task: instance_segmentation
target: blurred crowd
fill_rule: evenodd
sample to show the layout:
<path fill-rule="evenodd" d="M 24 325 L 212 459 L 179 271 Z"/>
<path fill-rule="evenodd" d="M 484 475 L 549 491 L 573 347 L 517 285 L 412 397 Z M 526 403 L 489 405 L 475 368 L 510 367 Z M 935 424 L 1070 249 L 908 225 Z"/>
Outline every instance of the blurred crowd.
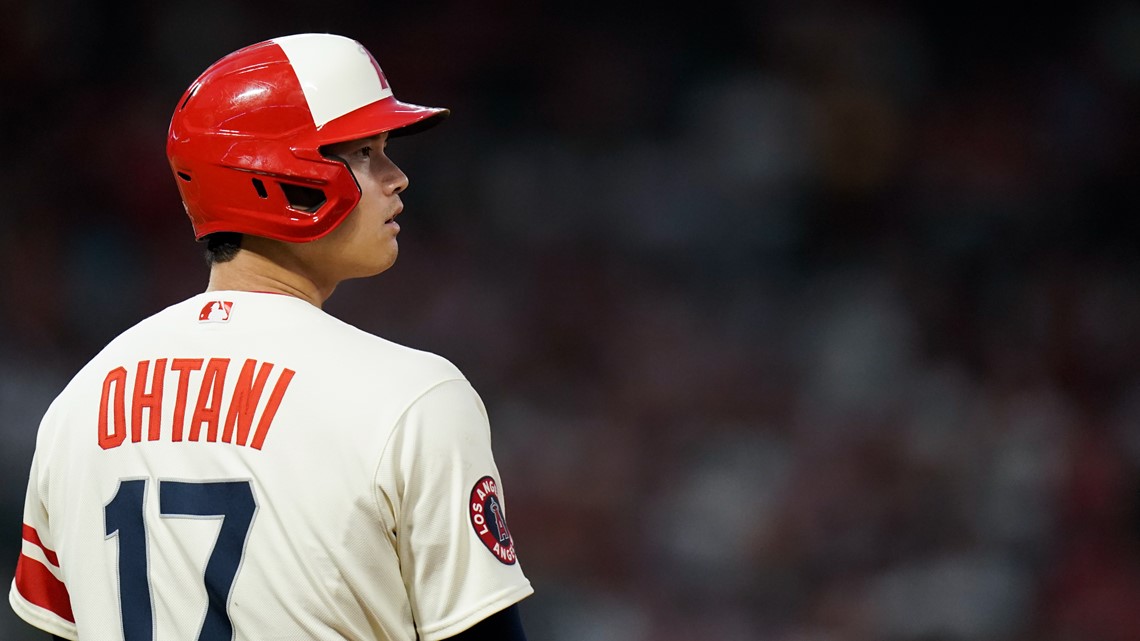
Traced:
<path fill-rule="evenodd" d="M 166 3 L 43 1 L 7 5 L 0 31 L 1 102 L 0 307 L 0 576 L 11 576 L 19 548 L 23 494 L 39 416 L 70 376 L 108 340 L 143 317 L 204 289 L 207 271 L 163 156 L 168 114 L 197 73 L 231 49 L 285 33 L 328 30 L 359 39 L 375 54 L 400 98 L 454 109 L 450 122 L 428 134 L 392 144 L 390 153 L 410 177 L 398 264 L 385 276 L 342 285 L 326 309 L 368 331 L 451 358 L 484 396 L 521 563 L 537 589 L 521 610 L 531 638 L 555 641 L 1127 641 L 1140 639 L 1140 185 L 1140 5 L 1128 2 L 1063 3 L 1020 10 L 952 3 L 916 8 L 900 2 L 715 2 L 673 10 L 599 3 L 441 2 L 432 6 L 284 1 Z M 2 639 L 41 639 L 5 609 L 0 622 Z"/>

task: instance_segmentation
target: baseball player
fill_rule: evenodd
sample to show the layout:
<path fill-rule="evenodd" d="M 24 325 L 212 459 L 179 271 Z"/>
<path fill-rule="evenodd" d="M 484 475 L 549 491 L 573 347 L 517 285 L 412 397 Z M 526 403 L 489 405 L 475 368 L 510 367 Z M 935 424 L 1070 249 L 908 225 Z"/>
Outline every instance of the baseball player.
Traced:
<path fill-rule="evenodd" d="M 265 41 L 232 53 L 209 67 L 178 101 L 169 129 L 167 155 L 197 238 L 205 240 L 211 267 L 208 291 L 149 317 L 114 340 L 74 377 L 45 413 L 38 434 L 24 512 L 23 545 L 10 595 L 11 606 L 25 621 L 57 637 L 75 640 L 352 640 L 525 639 L 516 603 L 533 592 L 517 560 L 501 480 L 493 458 L 486 410 L 459 369 L 439 356 L 397 345 L 335 320 L 320 308 L 340 281 L 382 273 L 396 260 L 401 198 L 409 180 L 385 153 L 391 139 L 435 126 L 449 111 L 399 102 L 373 56 L 354 40 L 330 34 L 300 34 Z"/>

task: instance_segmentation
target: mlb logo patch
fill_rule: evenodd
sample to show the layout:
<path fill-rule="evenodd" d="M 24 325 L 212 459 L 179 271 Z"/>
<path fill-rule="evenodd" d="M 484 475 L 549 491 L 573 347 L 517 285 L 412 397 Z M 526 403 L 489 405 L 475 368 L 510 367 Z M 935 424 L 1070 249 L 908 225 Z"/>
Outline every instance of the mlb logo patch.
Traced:
<path fill-rule="evenodd" d="M 204 306 L 201 311 L 199 317 L 199 322 L 226 322 L 230 320 L 233 304 L 231 301 L 211 301 Z"/>

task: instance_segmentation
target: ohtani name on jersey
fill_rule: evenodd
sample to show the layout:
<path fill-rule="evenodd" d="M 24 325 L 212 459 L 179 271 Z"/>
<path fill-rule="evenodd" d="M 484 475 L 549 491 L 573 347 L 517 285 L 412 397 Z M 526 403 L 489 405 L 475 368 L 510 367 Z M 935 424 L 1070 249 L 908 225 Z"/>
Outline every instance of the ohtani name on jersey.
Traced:
<path fill-rule="evenodd" d="M 133 372 L 122 366 L 109 371 L 103 382 L 98 419 L 98 444 L 104 449 L 112 449 L 126 443 L 128 434 L 132 443 L 165 439 L 175 442 L 192 441 L 222 442 L 262 449 L 273 420 L 295 372 L 269 363 L 246 359 L 233 385 L 227 385 L 227 373 L 232 379 L 231 360 L 227 358 L 161 358 L 139 361 Z M 191 382 L 196 382 L 197 391 L 187 419 Z M 276 369 L 280 371 L 272 388 L 266 395 L 267 384 Z M 173 405 L 172 412 L 164 413 L 164 401 L 168 408 Z M 176 385 L 170 385 L 169 373 L 176 379 Z M 163 417 L 168 416 L 169 424 L 164 426 Z M 254 416 L 260 418 L 254 427 Z"/>

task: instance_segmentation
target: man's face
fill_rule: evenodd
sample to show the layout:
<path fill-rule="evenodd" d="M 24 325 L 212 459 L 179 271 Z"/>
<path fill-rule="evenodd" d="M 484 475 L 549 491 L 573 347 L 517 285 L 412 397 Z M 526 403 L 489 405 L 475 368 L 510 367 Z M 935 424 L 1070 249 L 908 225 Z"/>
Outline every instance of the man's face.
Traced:
<path fill-rule="evenodd" d="M 394 218 L 404 209 L 399 195 L 408 185 L 408 177 L 387 157 L 385 150 L 389 134 L 385 133 L 374 137 L 339 143 L 326 148 L 324 153 L 342 158 L 354 174 L 362 192 L 361 199 L 353 211 L 329 234 L 315 241 L 298 245 L 299 253 L 305 254 L 311 269 L 317 270 L 327 286 L 347 279 L 376 275 L 386 270 L 395 262 L 398 252 L 397 235 L 400 229 Z"/>

